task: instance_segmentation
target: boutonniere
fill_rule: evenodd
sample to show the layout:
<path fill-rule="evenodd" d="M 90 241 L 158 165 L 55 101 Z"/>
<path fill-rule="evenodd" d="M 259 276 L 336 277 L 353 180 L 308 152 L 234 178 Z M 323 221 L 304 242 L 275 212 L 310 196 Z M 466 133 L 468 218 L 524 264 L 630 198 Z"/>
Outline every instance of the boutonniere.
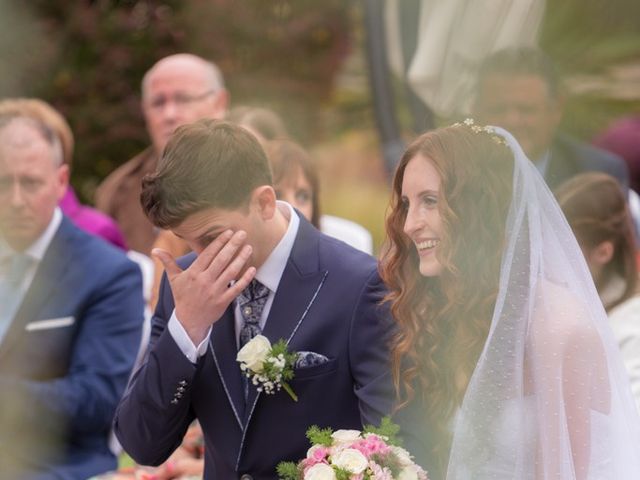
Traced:
<path fill-rule="evenodd" d="M 239 350 L 236 359 L 240 364 L 240 368 L 256 387 L 258 391 L 268 394 L 273 394 L 281 389 L 285 390 L 294 401 L 298 401 L 297 395 L 293 391 L 287 382 L 294 377 L 294 365 L 297 355 L 288 351 L 286 342 L 282 339 L 272 346 L 268 338 L 261 335 L 257 335 Z"/>

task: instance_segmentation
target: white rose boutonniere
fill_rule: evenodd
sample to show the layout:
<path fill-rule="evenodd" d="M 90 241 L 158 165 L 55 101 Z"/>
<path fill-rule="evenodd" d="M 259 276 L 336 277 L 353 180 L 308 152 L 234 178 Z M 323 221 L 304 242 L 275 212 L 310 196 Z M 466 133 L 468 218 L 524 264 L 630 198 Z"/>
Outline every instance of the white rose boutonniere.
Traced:
<path fill-rule="evenodd" d="M 241 369 L 244 371 L 249 370 L 255 373 L 261 373 L 264 368 L 264 364 L 268 357 L 271 351 L 271 345 L 269 340 L 265 337 L 261 335 L 258 335 L 250 341 L 238 352 L 236 360 L 241 363 Z"/>
<path fill-rule="evenodd" d="M 257 335 L 240 349 L 236 358 L 243 373 L 256 385 L 259 392 L 263 391 L 267 394 L 273 394 L 281 389 L 285 390 L 295 402 L 298 398 L 286 381 L 293 379 L 293 368 L 296 358 L 296 354 L 288 352 L 286 342 L 282 339 L 272 346 L 268 338 L 261 335 Z"/>

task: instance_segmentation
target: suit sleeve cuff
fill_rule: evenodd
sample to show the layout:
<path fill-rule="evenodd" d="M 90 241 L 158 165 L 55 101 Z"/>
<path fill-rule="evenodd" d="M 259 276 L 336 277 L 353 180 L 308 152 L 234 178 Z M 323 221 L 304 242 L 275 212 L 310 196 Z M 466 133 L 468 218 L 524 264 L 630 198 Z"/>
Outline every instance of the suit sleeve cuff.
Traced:
<path fill-rule="evenodd" d="M 208 343 L 211 331 L 210 327 L 207 334 L 200 344 L 197 346 L 193 343 L 189 336 L 177 317 L 174 310 L 168 324 L 168 330 L 179 348 L 188 359 L 193 363 L 197 363 L 198 359 L 206 353 Z"/>

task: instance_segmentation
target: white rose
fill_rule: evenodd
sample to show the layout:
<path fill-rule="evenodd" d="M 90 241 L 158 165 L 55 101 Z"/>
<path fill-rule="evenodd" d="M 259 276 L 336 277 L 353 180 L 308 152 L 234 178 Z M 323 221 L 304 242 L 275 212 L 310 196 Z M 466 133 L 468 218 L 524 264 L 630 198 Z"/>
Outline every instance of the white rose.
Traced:
<path fill-rule="evenodd" d="M 326 464 L 322 463 L 318 463 L 309 468 L 304 475 L 304 480 L 336 480 L 336 476 L 333 468 Z"/>
<path fill-rule="evenodd" d="M 344 430 L 338 430 L 332 433 L 332 439 L 334 440 L 333 444 L 336 445 L 350 444 L 359 438 L 361 432 L 357 430 L 348 430 L 342 429 Z"/>
<path fill-rule="evenodd" d="M 267 358 L 271 350 L 271 345 L 269 339 L 261 335 L 258 335 L 241 348 L 237 355 L 236 361 L 245 363 L 250 370 L 256 373 L 260 373 L 263 369 L 263 365 Z"/>
<path fill-rule="evenodd" d="M 411 466 L 406 466 L 400 473 L 398 480 L 419 480 L 417 469 L 415 465 L 409 465 Z"/>
<path fill-rule="evenodd" d="M 355 449 L 347 448 L 337 453 L 332 459 L 332 464 L 353 474 L 360 474 L 368 467 L 368 459 L 359 451 Z"/>
<path fill-rule="evenodd" d="M 413 463 L 410 453 L 402 447 L 394 446 L 393 445 L 392 450 L 393 452 L 396 456 L 400 462 L 401 465 L 405 466 L 412 465 Z"/>

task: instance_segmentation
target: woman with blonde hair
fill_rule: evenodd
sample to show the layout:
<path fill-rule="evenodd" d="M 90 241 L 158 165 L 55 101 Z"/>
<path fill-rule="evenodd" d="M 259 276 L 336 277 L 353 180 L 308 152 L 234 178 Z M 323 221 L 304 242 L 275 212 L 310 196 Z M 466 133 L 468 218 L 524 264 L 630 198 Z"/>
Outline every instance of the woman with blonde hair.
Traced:
<path fill-rule="evenodd" d="M 636 478 L 640 475 L 640 423 L 617 347 L 578 245 L 548 188 L 513 136 L 500 128 L 482 127 L 466 122 L 423 134 L 410 145 L 401 160 L 395 176 L 387 230 L 388 240 L 381 262 L 381 274 L 391 290 L 387 299 L 399 328 L 392 347 L 392 366 L 399 399 L 397 417 L 409 434 L 409 445 L 433 479 L 587 479 Z"/>

